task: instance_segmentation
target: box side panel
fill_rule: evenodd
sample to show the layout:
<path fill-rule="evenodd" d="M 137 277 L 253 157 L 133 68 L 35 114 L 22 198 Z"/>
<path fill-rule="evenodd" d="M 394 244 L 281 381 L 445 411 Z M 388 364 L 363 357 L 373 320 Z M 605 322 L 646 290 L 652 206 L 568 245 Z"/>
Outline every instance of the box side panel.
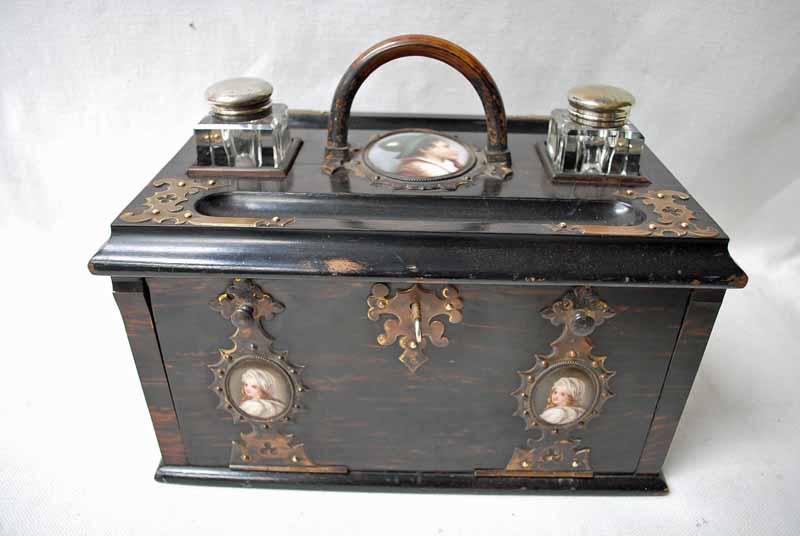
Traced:
<path fill-rule="evenodd" d="M 122 316 L 131 349 L 162 456 L 162 463 L 179 465 L 187 463 L 180 427 L 175 410 L 149 305 L 144 280 L 140 279 L 130 280 L 115 279 L 113 283 L 114 295 Z"/>
<path fill-rule="evenodd" d="M 413 375 L 397 359 L 402 350 L 396 345 L 382 348 L 376 341 L 386 317 L 374 322 L 367 318 L 367 302 L 373 282 L 332 278 L 328 280 L 256 280 L 263 290 L 285 305 L 285 311 L 265 323 L 266 330 L 276 339 L 275 348 L 287 351 L 292 362 L 304 366 L 303 382 L 308 388 L 303 401 L 307 409 L 282 429 L 293 434 L 316 464 L 343 465 L 355 470 L 469 471 L 479 468 L 504 468 L 517 448 L 524 448 L 533 434 L 524 430 L 524 421 L 514 415 L 517 402 L 510 394 L 520 386 L 519 372 L 534 365 L 534 354 L 548 354 L 561 331 L 539 313 L 561 297 L 568 287 L 457 286 L 463 299 L 463 323 L 444 325 L 450 345 L 426 349 L 431 359 Z M 609 383 L 615 396 L 606 403 L 601 414 L 573 436 L 583 438 L 582 445 L 590 447 L 594 472 L 632 473 L 636 469 L 676 340 L 689 291 L 678 289 L 596 288 L 597 293 L 619 313 L 592 333 L 596 355 L 607 355 L 606 368 L 617 372 Z M 148 279 L 156 323 L 191 466 L 227 466 L 232 442 L 250 427 L 238 424 L 219 406 L 218 396 L 208 388 L 214 379 L 208 367 L 219 360 L 219 348 L 231 348 L 232 325 L 207 305 L 228 286 L 229 278 L 193 279 Z M 392 290 L 408 288 L 412 283 L 392 283 Z"/>
<path fill-rule="evenodd" d="M 637 471 L 641 473 L 659 473 L 664 462 L 708 342 L 716 317 L 721 306 L 725 290 L 697 290 L 692 292 L 673 356 Z"/>

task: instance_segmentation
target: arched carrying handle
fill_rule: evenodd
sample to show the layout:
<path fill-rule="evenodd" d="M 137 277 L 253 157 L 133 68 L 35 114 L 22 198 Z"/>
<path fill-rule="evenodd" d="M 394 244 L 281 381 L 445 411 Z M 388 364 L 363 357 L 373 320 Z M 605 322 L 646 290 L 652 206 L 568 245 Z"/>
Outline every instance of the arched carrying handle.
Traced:
<path fill-rule="evenodd" d="M 443 62 L 457 70 L 468 79 L 479 95 L 485 111 L 487 134 L 486 153 L 487 161 L 504 164 L 510 166 L 511 160 L 507 145 L 507 125 L 503 101 L 494 80 L 483 65 L 471 54 L 456 44 L 440 38 L 426 35 L 404 35 L 390 38 L 376 44 L 360 55 L 351 65 L 340 80 L 335 92 L 328 121 L 328 135 L 323 170 L 330 174 L 351 157 L 348 142 L 348 123 L 353 100 L 359 88 L 369 75 L 382 65 L 397 58 L 412 56 L 429 57 Z"/>

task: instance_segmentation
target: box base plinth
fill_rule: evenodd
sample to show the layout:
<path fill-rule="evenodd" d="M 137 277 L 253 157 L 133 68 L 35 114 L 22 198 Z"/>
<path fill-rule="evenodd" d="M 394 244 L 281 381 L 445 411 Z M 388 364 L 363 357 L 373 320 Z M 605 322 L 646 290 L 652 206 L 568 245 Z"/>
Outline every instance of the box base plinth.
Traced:
<path fill-rule="evenodd" d="M 668 488 L 662 474 L 611 474 L 597 475 L 591 478 L 517 477 L 477 477 L 471 472 L 352 471 L 345 474 L 294 473 L 233 470 L 228 468 L 188 466 L 161 465 L 154 476 L 158 482 L 218 486 L 321 490 L 460 493 L 464 492 L 487 493 L 525 493 L 636 494 L 653 494 L 662 495 L 668 493 Z"/>

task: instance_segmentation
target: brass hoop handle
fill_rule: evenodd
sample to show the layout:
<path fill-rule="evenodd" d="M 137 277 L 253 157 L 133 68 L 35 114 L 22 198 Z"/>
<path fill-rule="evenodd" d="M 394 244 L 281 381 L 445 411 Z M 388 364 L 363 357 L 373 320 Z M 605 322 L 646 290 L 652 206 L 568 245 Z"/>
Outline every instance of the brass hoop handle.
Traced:
<path fill-rule="evenodd" d="M 358 90 L 369 75 L 382 65 L 397 58 L 413 56 L 429 57 L 445 63 L 458 71 L 472 84 L 481 100 L 484 108 L 487 132 L 486 155 L 488 161 L 510 165 L 511 160 L 507 145 L 507 124 L 503 102 L 496 84 L 484 66 L 470 53 L 456 44 L 440 38 L 426 35 L 403 35 L 387 39 L 376 44 L 361 54 L 351 65 L 341 78 L 334 95 L 328 120 L 328 135 L 323 170 L 330 175 L 351 157 L 348 142 L 348 124 L 352 103 Z"/>

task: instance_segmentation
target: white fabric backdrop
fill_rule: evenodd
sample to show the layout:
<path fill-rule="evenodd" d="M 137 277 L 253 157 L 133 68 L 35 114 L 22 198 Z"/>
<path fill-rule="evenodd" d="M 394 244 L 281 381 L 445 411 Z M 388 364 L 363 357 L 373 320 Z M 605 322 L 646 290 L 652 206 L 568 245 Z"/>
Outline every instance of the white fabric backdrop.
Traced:
<path fill-rule="evenodd" d="M 800 299 L 800 245 L 796 209 L 800 194 L 796 159 L 800 102 L 800 5 L 793 1 L 765 3 L 708 1 L 694 4 L 631 1 L 581 2 L 407 2 L 366 5 L 358 2 L 6 2 L 0 5 L 0 225 L 4 306 L 0 310 L 4 346 L 0 395 L 0 534 L 137 534 L 258 532 L 376 534 L 796 534 L 800 528 L 797 457 Z M 584 82 L 612 83 L 630 89 L 639 100 L 632 117 L 660 157 L 732 237 L 731 251 L 752 278 L 747 290 L 729 292 L 664 470 L 672 492 L 661 498 L 415 495 L 261 491 L 160 485 L 151 479 L 159 454 L 108 280 L 88 276 L 86 261 L 107 236 L 109 222 L 185 140 L 206 108 L 201 95 L 208 84 L 229 76 L 256 75 L 274 82 L 276 99 L 294 108 L 327 109 L 338 78 L 358 53 L 380 39 L 402 33 L 429 33 L 451 39 L 473 52 L 490 70 L 502 91 L 509 114 L 545 113 L 563 105 L 567 88 Z M 429 59 L 403 59 L 376 72 L 357 95 L 355 110 L 464 113 L 481 113 L 477 97 L 460 75 Z"/>

